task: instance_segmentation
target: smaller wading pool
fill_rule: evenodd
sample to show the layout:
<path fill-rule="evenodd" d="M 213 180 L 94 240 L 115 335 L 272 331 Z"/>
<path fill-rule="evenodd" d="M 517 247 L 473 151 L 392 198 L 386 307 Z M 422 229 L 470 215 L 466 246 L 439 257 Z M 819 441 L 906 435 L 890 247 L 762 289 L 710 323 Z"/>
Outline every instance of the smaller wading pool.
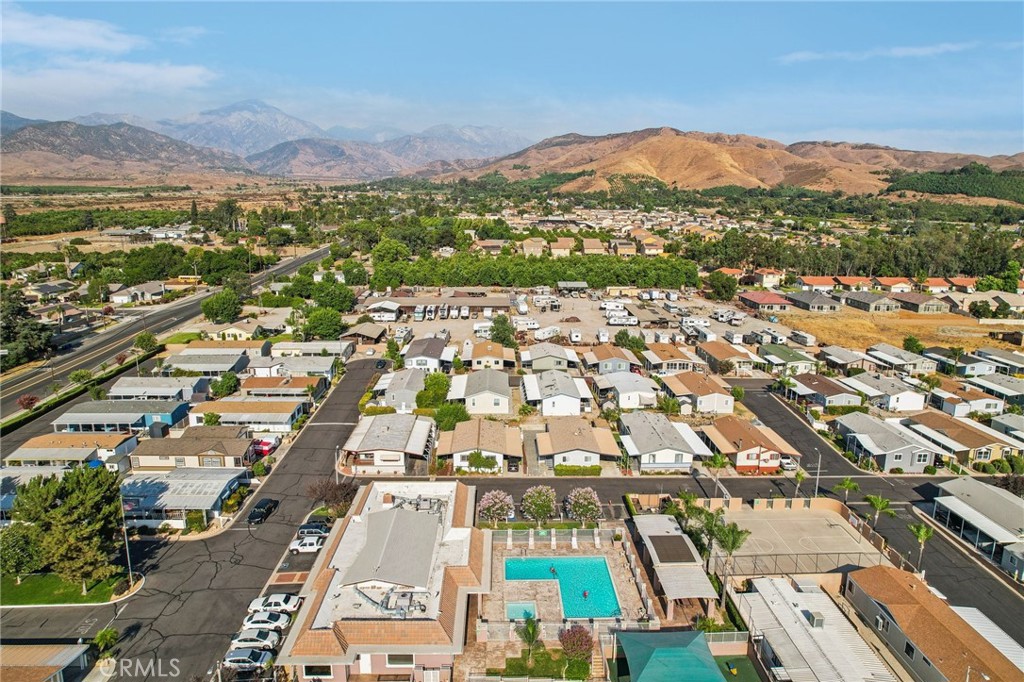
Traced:
<path fill-rule="evenodd" d="M 506 604 L 506 615 L 509 620 L 524 620 L 528 618 L 536 618 L 537 614 L 536 604 L 533 602 L 527 602 L 511 602 Z"/>

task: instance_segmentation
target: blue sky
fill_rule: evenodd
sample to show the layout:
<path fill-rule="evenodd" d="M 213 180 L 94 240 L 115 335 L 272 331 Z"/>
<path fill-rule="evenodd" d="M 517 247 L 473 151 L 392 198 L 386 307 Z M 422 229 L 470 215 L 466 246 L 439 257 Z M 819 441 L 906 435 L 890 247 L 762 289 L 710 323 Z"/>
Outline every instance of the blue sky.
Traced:
<path fill-rule="evenodd" d="M 1 106 L 24 117 L 63 118 L 94 112 L 129 112 L 150 118 L 172 117 L 255 97 L 322 126 L 394 126 L 411 131 L 442 123 L 504 126 L 534 139 L 569 132 L 599 134 L 657 126 L 767 136 L 787 142 L 811 139 L 850 140 L 913 148 L 993 154 L 1024 152 L 1024 2 L 886 2 L 550 3 L 394 3 L 146 2 L 3 3 Z"/>

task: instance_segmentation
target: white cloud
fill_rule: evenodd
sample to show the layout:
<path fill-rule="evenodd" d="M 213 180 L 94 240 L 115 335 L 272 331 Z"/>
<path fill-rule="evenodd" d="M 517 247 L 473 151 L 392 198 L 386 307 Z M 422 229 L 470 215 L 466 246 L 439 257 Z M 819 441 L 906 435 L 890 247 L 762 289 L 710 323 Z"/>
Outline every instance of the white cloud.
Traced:
<path fill-rule="evenodd" d="M 67 18 L 53 15 L 35 14 L 24 11 L 19 7 L 4 2 L 2 12 L 2 29 L 0 33 L 0 41 L 5 46 L 17 46 L 61 52 L 87 51 L 120 54 L 147 44 L 144 38 L 126 33 L 116 26 L 105 21 Z"/>
<path fill-rule="evenodd" d="M 920 46 L 900 46 L 875 48 L 861 51 L 800 51 L 788 53 L 779 57 L 778 61 L 784 64 L 792 64 L 819 61 L 862 61 L 878 58 L 900 59 L 905 58 L 925 58 L 977 49 L 981 45 L 976 42 L 963 42 L 957 43 L 945 42 L 936 44 Z"/>
<path fill-rule="evenodd" d="M 217 78 L 217 74 L 204 66 L 93 59 L 61 58 L 41 67 L 29 68 L 3 67 L 2 74 L 5 107 L 47 117 L 69 117 L 91 111 L 134 111 L 141 95 L 145 99 L 167 102 L 169 98 L 176 98 L 207 86 Z"/>
<path fill-rule="evenodd" d="M 208 34 L 208 30 L 204 27 L 198 26 L 180 26 L 164 28 L 159 34 L 162 41 L 183 45 L 191 45 L 200 38 Z"/>

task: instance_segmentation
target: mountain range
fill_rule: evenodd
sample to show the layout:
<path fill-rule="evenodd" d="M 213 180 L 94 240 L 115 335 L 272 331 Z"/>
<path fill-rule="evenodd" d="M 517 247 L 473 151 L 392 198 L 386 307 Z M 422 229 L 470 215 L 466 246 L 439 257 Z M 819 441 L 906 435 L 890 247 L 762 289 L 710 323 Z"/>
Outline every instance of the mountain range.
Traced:
<path fill-rule="evenodd" d="M 389 127 L 323 129 L 262 102 L 251 100 L 174 119 L 155 121 L 128 114 L 93 114 L 62 122 L 47 122 L 2 112 L 4 182 L 75 179 L 145 181 L 192 175 L 259 175 L 347 182 L 369 181 L 402 174 L 451 180 L 499 172 L 511 179 L 527 178 L 550 172 L 594 171 L 565 185 L 564 189 L 588 191 L 608 188 L 611 175 L 650 175 L 679 188 L 703 188 L 725 185 L 763 187 L 785 184 L 856 193 L 876 192 L 886 187 L 885 170 L 949 170 L 977 161 L 998 170 L 1024 167 L 1024 155 L 985 157 L 976 155 L 910 151 L 876 145 L 839 142 L 799 142 L 792 145 L 754 136 L 680 131 L 672 128 L 655 128 L 601 136 L 561 135 L 533 144 L 512 132 L 495 127 L 439 125 L 412 135 Z"/>
<path fill-rule="evenodd" d="M 497 171 L 510 179 L 523 179 L 550 172 L 594 171 L 593 175 L 580 177 L 562 186 L 568 190 L 587 191 L 608 189 L 610 175 L 650 175 L 679 188 L 701 189 L 718 186 L 768 187 L 783 184 L 829 191 L 838 189 L 853 194 L 877 192 L 887 186 L 884 171 L 895 169 L 911 171 L 938 171 L 959 168 L 972 162 L 982 163 L 996 170 L 1024 168 L 1024 155 L 986 157 L 977 155 L 902 150 L 878 145 L 841 142 L 799 142 L 788 145 L 774 140 L 752 136 L 680 131 L 672 128 L 653 128 L 638 131 L 600 136 L 564 135 L 547 139 L 513 154 L 469 169 L 441 173 L 435 177 L 444 180 L 476 177 Z"/>

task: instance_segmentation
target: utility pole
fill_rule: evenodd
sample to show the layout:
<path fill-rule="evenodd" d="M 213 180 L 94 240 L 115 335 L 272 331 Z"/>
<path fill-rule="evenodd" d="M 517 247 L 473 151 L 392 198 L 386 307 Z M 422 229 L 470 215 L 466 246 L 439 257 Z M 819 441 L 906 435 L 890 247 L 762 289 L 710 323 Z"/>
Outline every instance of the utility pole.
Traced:
<path fill-rule="evenodd" d="M 120 483 L 119 486 L 119 497 L 122 519 L 122 527 L 123 535 L 129 579 L 130 587 L 134 588 L 134 579 L 130 555 L 126 521 L 123 496 L 120 489 Z"/>
<path fill-rule="evenodd" d="M 822 454 L 819 448 L 816 447 L 815 450 L 818 455 L 818 460 L 816 473 L 815 480 L 815 485 L 814 492 L 811 497 L 816 497 L 818 493 L 819 487 L 821 469 L 822 459 Z"/>

